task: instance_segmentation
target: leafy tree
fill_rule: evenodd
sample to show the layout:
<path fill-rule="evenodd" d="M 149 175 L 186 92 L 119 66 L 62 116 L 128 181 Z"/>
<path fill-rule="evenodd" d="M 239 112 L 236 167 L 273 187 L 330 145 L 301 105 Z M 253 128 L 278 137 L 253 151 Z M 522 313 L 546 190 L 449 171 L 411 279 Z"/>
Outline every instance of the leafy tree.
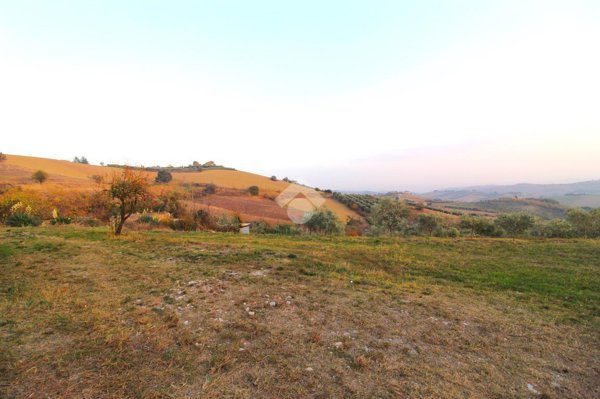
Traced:
<path fill-rule="evenodd" d="M 259 194 L 259 187 L 255 185 L 248 187 L 248 192 L 253 196 L 255 196 Z"/>
<path fill-rule="evenodd" d="M 342 231 L 342 226 L 337 217 L 332 211 L 326 208 L 322 208 L 317 210 L 305 224 L 305 227 L 311 232 L 322 234 L 340 234 Z"/>
<path fill-rule="evenodd" d="M 38 170 L 32 174 L 31 179 L 41 184 L 47 180 L 48 178 L 48 173 L 42 170 Z"/>
<path fill-rule="evenodd" d="M 270 180 L 275 181 L 277 181 L 277 177 L 274 175 L 270 177 Z"/>
<path fill-rule="evenodd" d="M 371 215 L 371 223 L 377 227 L 382 228 L 389 234 L 397 233 L 403 231 L 407 224 L 407 220 L 409 212 L 407 207 L 404 201 L 400 201 L 390 198 L 384 198 L 379 201 L 379 203 L 373 207 Z"/>
<path fill-rule="evenodd" d="M 169 171 L 162 169 L 157 172 L 155 179 L 156 184 L 157 183 L 167 183 L 171 181 L 172 179 L 172 175 Z"/>
<path fill-rule="evenodd" d="M 437 216 L 430 214 L 420 214 L 418 218 L 418 222 L 417 222 L 419 230 L 423 233 L 426 233 L 431 236 L 435 230 L 439 228 L 440 224 L 439 218 Z"/>
<path fill-rule="evenodd" d="M 135 212 L 142 210 L 145 203 L 151 196 L 148 190 L 149 186 L 143 171 L 136 171 L 126 167 L 120 175 L 113 175 L 108 192 L 109 196 L 113 201 L 113 207 L 112 218 L 114 222 L 113 229 L 115 235 L 120 235 L 125 221 Z"/>
<path fill-rule="evenodd" d="M 76 163 L 85 164 L 89 164 L 89 162 L 85 156 L 79 157 L 75 156 L 77 157 L 74 157 L 73 162 Z"/>
<path fill-rule="evenodd" d="M 5 161 L 7 159 L 6 155 L 1 152 L 0 153 L 0 162 Z"/>
<path fill-rule="evenodd" d="M 531 215 L 524 213 L 515 213 L 513 214 L 502 214 L 496 218 L 495 223 L 498 227 L 505 231 L 509 236 L 514 237 L 518 235 L 521 235 L 534 226 L 535 222 L 535 218 Z"/>
<path fill-rule="evenodd" d="M 600 217 L 597 217 L 598 221 L 595 221 L 593 210 L 592 212 L 586 212 L 585 210 L 578 208 L 575 209 L 569 209 L 567 212 L 567 218 L 568 222 L 572 225 L 575 231 L 578 236 L 586 237 L 593 237 L 596 229 L 596 225 L 600 226 Z M 600 212 L 596 215 L 600 216 Z"/>
<path fill-rule="evenodd" d="M 475 235 L 484 236 L 497 236 L 497 230 L 493 222 L 487 218 L 476 216 L 467 215 L 463 215 L 460 220 L 459 227 L 470 232 L 471 238 Z"/>
<path fill-rule="evenodd" d="M 546 237 L 555 238 L 565 238 L 572 237 L 574 233 L 573 227 L 568 221 L 561 219 L 555 219 L 544 225 L 541 230 L 541 234 Z"/>

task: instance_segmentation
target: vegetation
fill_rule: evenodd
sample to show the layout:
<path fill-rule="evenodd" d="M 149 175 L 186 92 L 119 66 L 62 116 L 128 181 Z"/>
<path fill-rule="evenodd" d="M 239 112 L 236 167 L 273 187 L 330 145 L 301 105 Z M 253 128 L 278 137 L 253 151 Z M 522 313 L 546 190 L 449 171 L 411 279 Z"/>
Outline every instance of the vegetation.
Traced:
<path fill-rule="evenodd" d="M 217 233 L 136 232 L 111 240 L 106 229 L 67 226 L 0 230 L 0 396 L 80 398 L 143 397 L 151 398 L 220 397 L 475 397 L 530 398 L 529 383 L 539 392 L 538 398 L 595 397 L 598 391 L 600 284 L 600 243 L 595 240 L 537 240 L 409 238 L 387 237 L 239 236 Z"/>
<path fill-rule="evenodd" d="M 44 183 L 48 178 L 48 173 L 42 170 L 37 170 L 31 175 L 31 179 L 36 182 L 40 184 Z"/>
<path fill-rule="evenodd" d="M 418 218 L 418 227 L 419 231 L 423 233 L 431 236 L 436 230 L 440 228 L 440 223 L 439 218 L 434 215 L 428 214 L 420 214 Z"/>
<path fill-rule="evenodd" d="M 373 207 L 371 219 L 372 225 L 383 230 L 386 234 L 406 233 L 408 222 L 407 218 L 409 213 L 408 208 L 404 201 L 399 201 L 389 198 L 383 198 Z"/>
<path fill-rule="evenodd" d="M 1 152 L 0 153 L 0 162 L 5 161 L 7 158 L 5 154 Z"/>
<path fill-rule="evenodd" d="M 113 200 L 111 214 L 113 231 L 115 235 L 120 235 L 127 219 L 134 213 L 142 210 L 150 198 L 149 186 L 145 176 L 141 172 L 126 168 L 119 174 L 113 175 L 108 191 L 109 197 Z"/>
<path fill-rule="evenodd" d="M 172 175 L 169 171 L 162 169 L 157 172 L 155 179 L 156 184 L 157 183 L 167 183 L 171 181 L 172 179 Z"/>
<path fill-rule="evenodd" d="M 308 221 L 303 225 L 312 233 L 322 234 L 329 235 L 340 234 L 343 230 L 343 228 L 337 217 L 331 210 L 324 208 L 320 208 L 314 212 Z"/>
<path fill-rule="evenodd" d="M 76 163 L 85 164 L 89 164 L 89 162 L 86 157 L 83 156 L 79 157 L 75 156 L 77 157 L 74 157 L 73 162 Z"/>
<path fill-rule="evenodd" d="M 204 194 L 207 195 L 213 194 L 216 193 L 217 189 L 217 187 L 215 184 L 211 183 L 210 183 L 206 185 L 204 189 Z"/>
<path fill-rule="evenodd" d="M 257 196 L 259 193 L 259 187 L 255 185 L 253 185 L 248 188 L 248 193 L 253 196 Z"/>
<path fill-rule="evenodd" d="M 495 219 L 495 224 L 501 229 L 506 232 L 509 236 L 514 237 L 519 235 L 523 235 L 526 231 L 530 229 L 534 226 L 535 220 L 533 216 L 528 214 L 522 213 L 515 214 L 505 214 L 501 215 Z"/>

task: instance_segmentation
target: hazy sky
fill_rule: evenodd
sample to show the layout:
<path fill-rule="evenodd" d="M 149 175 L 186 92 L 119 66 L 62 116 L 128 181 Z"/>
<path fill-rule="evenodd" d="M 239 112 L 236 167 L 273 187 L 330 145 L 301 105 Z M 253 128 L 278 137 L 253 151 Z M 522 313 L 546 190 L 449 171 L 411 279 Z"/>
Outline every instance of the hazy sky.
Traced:
<path fill-rule="evenodd" d="M 84 154 L 93 162 L 177 165 L 209 160 L 248 171 L 291 178 L 326 189 L 415 190 L 488 183 L 560 182 L 600 178 L 600 2 L 571 0 L 377 1 L 282 1 L 150 1 L 54 1 L 0 0 L 0 152 L 65 159 Z"/>

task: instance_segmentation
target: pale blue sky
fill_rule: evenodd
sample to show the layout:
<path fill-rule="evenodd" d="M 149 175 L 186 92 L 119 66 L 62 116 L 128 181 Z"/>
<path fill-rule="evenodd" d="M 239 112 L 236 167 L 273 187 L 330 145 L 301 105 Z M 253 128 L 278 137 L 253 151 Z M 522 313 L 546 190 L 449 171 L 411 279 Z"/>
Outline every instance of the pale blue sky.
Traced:
<path fill-rule="evenodd" d="M 94 162 L 128 162 L 134 164 L 182 164 L 210 159 L 242 169 L 268 174 L 289 174 L 314 185 L 344 189 L 424 189 L 451 185 L 529 181 L 547 182 L 600 177 L 600 163 L 589 151 L 591 145 L 600 148 L 599 88 L 600 1 L 225 1 L 0 1 L 0 113 L 1 152 L 63 158 L 85 153 Z M 125 150 L 113 144 L 120 141 L 126 145 Z M 517 158 L 506 166 L 506 156 Z"/>

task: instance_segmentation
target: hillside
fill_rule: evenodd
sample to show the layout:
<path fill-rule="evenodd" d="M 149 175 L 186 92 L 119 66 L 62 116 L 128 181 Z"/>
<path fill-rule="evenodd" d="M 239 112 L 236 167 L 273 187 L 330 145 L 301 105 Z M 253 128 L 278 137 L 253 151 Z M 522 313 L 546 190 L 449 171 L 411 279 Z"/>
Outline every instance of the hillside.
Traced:
<path fill-rule="evenodd" d="M 444 202 L 433 202 L 434 206 L 444 208 L 442 209 L 457 210 L 466 213 L 473 213 L 485 212 L 490 214 L 505 213 L 512 213 L 525 212 L 539 217 L 545 219 L 565 218 L 567 207 L 562 205 L 556 201 L 547 199 L 525 198 L 524 199 L 506 198 L 499 198 L 499 199 L 471 202 L 446 201 Z"/>
<path fill-rule="evenodd" d="M 574 204 L 578 206 L 600 206 L 600 180 L 592 180 L 588 181 L 565 184 L 526 184 L 504 185 L 492 185 L 474 186 L 454 189 L 442 190 L 437 190 L 422 194 L 423 197 L 434 200 L 468 202 L 473 202 L 497 199 L 503 197 L 547 198 L 556 200 L 565 205 L 570 206 Z M 580 200 L 579 205 L 574 197 Z"/>
<path fill-rule="evenodd" d="M 265 220 L 272 223 L 289 223 L 285 209 L 281 209 L 273 199 L 291 184 L 281 181 L 273 181 L 267 177 L 242 171 L 217 169 L 198 172 L 172 172 L 173 180 L 167 184 L 154 185 L 154 191 L 160 191 L 166 188 L 178 191 L 185 196 L 196 185 L 215 184 L 218 188 L 217 193 L 201 198 L 196 198 L 197 206 L 210 206 L 214 212 L 238 212 L 244 221 Z M 21 186 L 36 190 L 47 190 L 52 189 L 89 191 L 98 189 L 98 184 L 93 180 L 93 176 L 109 177 L 114 173 L 119 172 L 121 168 L 113 167 L 81 164 L 68 161 L 15 155 L 7 155 L 7 160 L 0 162 L 0 187 Z M 324 207 L 331 209 L 343 223 L 350 217 L 360 219 L 357 213 L 331 198 L 327 198 Z M 31 180 L 31 174 L 40 168 L 49 174 L 48 180 L 42 185 L 35 183 Z M 259 187 L 260 196 L 250 197 L 245 190 L 254 185 Z M 156 172 L 147 172 L 148 179 L 154 179 Z"/>

